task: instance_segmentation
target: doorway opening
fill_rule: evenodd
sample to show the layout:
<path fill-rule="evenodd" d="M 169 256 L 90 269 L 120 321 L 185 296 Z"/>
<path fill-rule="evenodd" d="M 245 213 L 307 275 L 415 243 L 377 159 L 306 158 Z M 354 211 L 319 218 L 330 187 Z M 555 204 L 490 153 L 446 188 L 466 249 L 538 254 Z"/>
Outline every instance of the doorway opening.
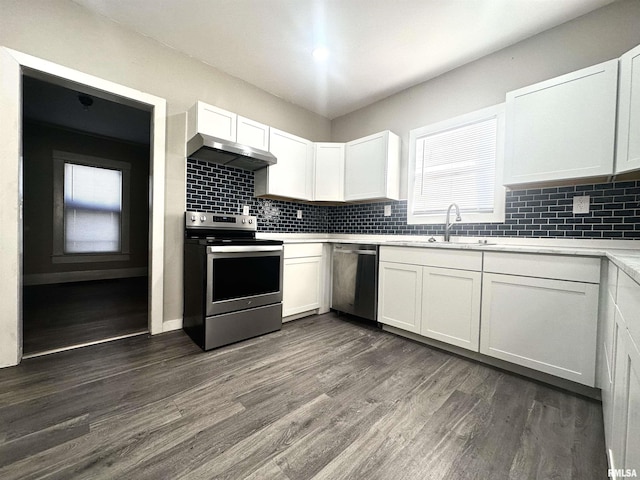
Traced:
<path fill-rule="evenodd" d="M 138 108 L 129 100 L 125 105 L 112 96 L 108 99 L 85 85 L 66 82 L 64 87 L 40 75 L 36 78 L 23 75 L 23 278 L 22 286 L 23 309 L 23 354 L 27 357 L 149 332 L 149 280 L 151 131 L 152 119 L 148 109 Z"/>

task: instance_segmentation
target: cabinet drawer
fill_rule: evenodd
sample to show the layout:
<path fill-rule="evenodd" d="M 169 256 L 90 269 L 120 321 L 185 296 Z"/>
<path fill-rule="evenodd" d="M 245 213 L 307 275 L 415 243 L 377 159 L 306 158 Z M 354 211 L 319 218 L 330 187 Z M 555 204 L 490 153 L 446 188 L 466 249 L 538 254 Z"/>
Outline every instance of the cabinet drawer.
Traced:
<path fill-rule="evenodd" d="M 323 252 L 323 243 L 302 243 L 300 244 L 284 244 L 284 259 L 322 256 Z"/>
<path fill-rule="evenodd" d="M 635 343 L 640 345 L 640 286 L 630 277 L 625 273 L 621 271 L 618 278 L 617 305 L 631 336 Z"/>
<path fill-rule="evenodd" d="M 584 282 L 598 284 L 600 279 L 600 259 L 596 258 L 558 255 L 529 254 L 513 253 L 486 252 L 484 259 L 484 272 L 563 280 Z"/>
<path fill-rule="evenodd" d="M 380 251 L 380 257 L 381 261 L 427 266 L 465 270 L 482 271 L 482 252 L 453 249 L 449 250 L 445 249 L 439 249 L 408 247 L 381 246 Z"/>

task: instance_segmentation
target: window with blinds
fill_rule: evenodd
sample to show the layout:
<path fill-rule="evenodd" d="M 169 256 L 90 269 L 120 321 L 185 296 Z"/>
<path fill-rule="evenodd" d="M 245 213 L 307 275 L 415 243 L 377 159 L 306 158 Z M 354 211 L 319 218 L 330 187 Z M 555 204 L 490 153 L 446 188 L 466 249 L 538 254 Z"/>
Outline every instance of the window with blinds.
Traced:
<path fill-rule="evenodd" d="M 54 150 L 53 155 L 53 191 L 54 197 L 52 263 L 80 263 L 122 261 L 130 261 L 130 207 L 131 163 L 117 160 Z"/>
<path fill-rule="evenodd" d="M 64 247 L 65 253 L 95 253 L 120 252 L 121 244 L 122 184 L 123 176 L 121 171 L 117 170 L 69 163 L 64 163 L 64 224 L 65 230 Z"/>
<path fill-rule="evenodd" d="M 444 223 L 444 216 L 450 203 L 458 203 L 464 222 L 499 221 L 504 218 L 504 190 L 500 184 L 502 149 L 502 108 L 492 107 L 431 126 L 413 130 L 410 134 L 411 150 L 410 154 L 409 179 L 410 192 L 408 214 L 408 223 Z"/>

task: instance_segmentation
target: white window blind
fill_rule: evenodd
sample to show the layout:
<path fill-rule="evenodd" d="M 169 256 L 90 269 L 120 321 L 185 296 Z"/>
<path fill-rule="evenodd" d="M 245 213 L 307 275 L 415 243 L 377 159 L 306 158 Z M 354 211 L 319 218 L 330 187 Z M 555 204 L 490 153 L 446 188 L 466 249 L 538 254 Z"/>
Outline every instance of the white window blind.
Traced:
<path fill-rule="evenodd" d="M 498 119 L 495 116 L 445 130 L 426 134 L 416 139 L 415 169 L 412 211 L 413 215 L 430 215 L 444 213 L 452 202 L 457 203 L 463 212 L 493 212 L 494 208 L 498 125 Z"/>
<path fill-rule="evenodd" d="M 64 163 L 64 245 L 65 253 L 95 253 L 120 252 L 121 248 L 122 183 L 123 178 L 122 171 L 118 170 L 68 163 Z"/>

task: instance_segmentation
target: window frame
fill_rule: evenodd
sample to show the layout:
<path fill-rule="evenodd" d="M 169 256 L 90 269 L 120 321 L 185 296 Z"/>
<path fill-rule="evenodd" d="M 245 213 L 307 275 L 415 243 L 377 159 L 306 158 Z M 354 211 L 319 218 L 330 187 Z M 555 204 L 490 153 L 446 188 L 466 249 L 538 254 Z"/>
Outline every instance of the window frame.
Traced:
<path fill-rule="evenodd" d="M 414 201 L 415 177 L 417 142 L 423 137 L 462 127 L 485 120 L 496 118 L 497 122 L 495 175 L 494 182 L 494 207 L 493 212 L 465 212 L 462 216 L 462 223 L 490 223 L 505 222 L 505 201 L 506 189 L 503 185 L 504 158 L 505 144 L 505 104 L 503 103 L 464 114 L 444 121 L 409 130 L 408 184 L 407 224 L 445 224 L 446 213 L 422 214 L 413 214 Z"/>
<path fill-rule="evenodd" d="M 52 263 L 77 263 L 126 261 L 130 260 L 130 189 L 131 167 L 129 163 L 111 159 L 60 151 L 53 150 L 53 236 Z M 69 163 L 91 167 L 118 170 L 122 172 L 122 208 L 120 220 L 120 252 L 111 252 L 65 253 L 64 181 L 65 163 Z"/>

